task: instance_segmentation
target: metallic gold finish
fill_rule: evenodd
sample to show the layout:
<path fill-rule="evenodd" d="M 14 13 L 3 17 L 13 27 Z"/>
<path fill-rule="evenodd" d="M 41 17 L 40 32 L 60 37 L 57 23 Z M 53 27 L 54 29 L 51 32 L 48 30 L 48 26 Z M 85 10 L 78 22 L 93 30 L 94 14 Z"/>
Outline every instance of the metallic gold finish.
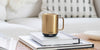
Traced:
<path fill-rule="evenodd" d="M 64 18 L 60 17 L 63 19 L 63 25 L 62 29 L 58 29 L 58 18 L 59 18 L 57 14 L 50 13 L 46 13 L 42 15 L 42 33 L 47 34 L 57 34 L 59 30 L 63 30 L 64 28 Z"/>

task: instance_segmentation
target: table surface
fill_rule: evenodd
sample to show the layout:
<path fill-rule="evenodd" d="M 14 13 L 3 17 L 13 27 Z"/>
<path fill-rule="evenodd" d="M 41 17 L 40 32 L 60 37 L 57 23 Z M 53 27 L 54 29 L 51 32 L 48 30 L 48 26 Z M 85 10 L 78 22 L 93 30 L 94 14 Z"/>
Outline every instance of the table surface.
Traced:
<path fill-rule="evenodd" d="M 74 50 L 100 50 L 100 41 L 88 40 L 87 37 L 86 38 L 83 34 L 82 34 L 75 35 L 81 39 L 85 39 L 83 40 L 89 41 L 93 43 L 94 43 L 94 48 L 90 48 L 82 49 L 71 49 Z M 23 43 L 19 41 L 18 42 L 16 48 L 16 50 L 32 50 L 32 49 Z"/>

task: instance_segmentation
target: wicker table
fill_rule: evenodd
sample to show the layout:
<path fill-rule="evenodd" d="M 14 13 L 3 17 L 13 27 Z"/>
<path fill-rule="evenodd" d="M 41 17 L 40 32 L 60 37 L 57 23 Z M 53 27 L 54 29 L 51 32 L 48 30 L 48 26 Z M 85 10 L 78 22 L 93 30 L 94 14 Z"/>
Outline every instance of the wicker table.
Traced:
<path fill-rule="evenodd" d="M 94 48 L 81 49 L 71 49 L 74 50 L 100 50 L 100 41 L 98 41 L 88 40 L 85 36 L 81 34 L 82 35 L 79 34 L 77 35 L 76 36 L 80 38 L 91 42 L 95 44 L 94 47 Z M 16 50 L 32 50 L 32 49 L 23 43 L 19 41 L 18 41 L 17 45 Z"/>

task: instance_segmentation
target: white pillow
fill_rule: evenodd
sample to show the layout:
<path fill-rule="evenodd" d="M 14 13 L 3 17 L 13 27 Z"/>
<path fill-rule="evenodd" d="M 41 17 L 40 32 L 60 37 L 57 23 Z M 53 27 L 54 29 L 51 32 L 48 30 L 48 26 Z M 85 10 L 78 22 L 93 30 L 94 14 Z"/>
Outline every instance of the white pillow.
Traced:
<path fill-rule="evenodd" d="M 0 0 L 0 5 L 5 6 L 7 5 L 8 1 L 9 0 Z"/>
<path fill-rule="evenodd" d="M 94 0 L 94 5 L 95 5 L 98 17 L 100 17 L 100 13 L 99 15 L 100 11 L 100 0 Z"/>
<path fill-rule="evenodd" d="M 80 17 L 87 17 L 85 18 L 92 17 L 97 17 L 95 11 L 93 4 L 93 0 L 42 0 L 43 3 L 42 8 L 43 9 L 51 10 L 57 12 L 59 12 L 57 13 L 63 17 L 70 17 L 68 18 L 73 17 L 73 18 Z"/>
<path fill-rule="evenodd" d="M 5 7 L 0 5 L 0 20 L 3 21 L 6 19 L 6 8 Z"/>
<path fill-rule="evenodd" d="M 6 10 L 7 0 L 0 0 L 0 20 L 3 21 L 6 19 Z"/>
<path fill-rule="evenodd" d="M 26 17 L 34 17 L 38 16 L 39 13 L 41 9 L 40 10 L 41 6 L 41 1 L 39 0 L 9 0 L 9 4 L 7 8 L 7 15 L 8 15 L 7 19 L 21 18 Z"/>
<path fill-rule="evenodd" d="M 100 31 L 88 31 L 84 32 L 85 36 L 89 38 L 87 39 L 99 40 L 100 40 Z"/>

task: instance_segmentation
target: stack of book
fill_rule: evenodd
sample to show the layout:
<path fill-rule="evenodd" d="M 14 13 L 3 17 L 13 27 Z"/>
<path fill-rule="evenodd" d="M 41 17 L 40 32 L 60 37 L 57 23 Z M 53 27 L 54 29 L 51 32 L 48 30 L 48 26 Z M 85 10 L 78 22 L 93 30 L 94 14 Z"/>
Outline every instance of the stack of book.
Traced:
<path fill-rule="evenodd" d="M 41 32 L 34 32 L 33 34 L 32 32 L 30 36 L 21 36 L 20 35 L 19 40 L 34 50 L 53 50 L 66 49 L 72 49 L 85 48 L 90 48 L 94 47 L 94 44 L 80 39 L 76 37 L 71 35 L 65 34 L 63 32 L 59 32 L 57 36 L 55 37 L 44 37 Z"/>

